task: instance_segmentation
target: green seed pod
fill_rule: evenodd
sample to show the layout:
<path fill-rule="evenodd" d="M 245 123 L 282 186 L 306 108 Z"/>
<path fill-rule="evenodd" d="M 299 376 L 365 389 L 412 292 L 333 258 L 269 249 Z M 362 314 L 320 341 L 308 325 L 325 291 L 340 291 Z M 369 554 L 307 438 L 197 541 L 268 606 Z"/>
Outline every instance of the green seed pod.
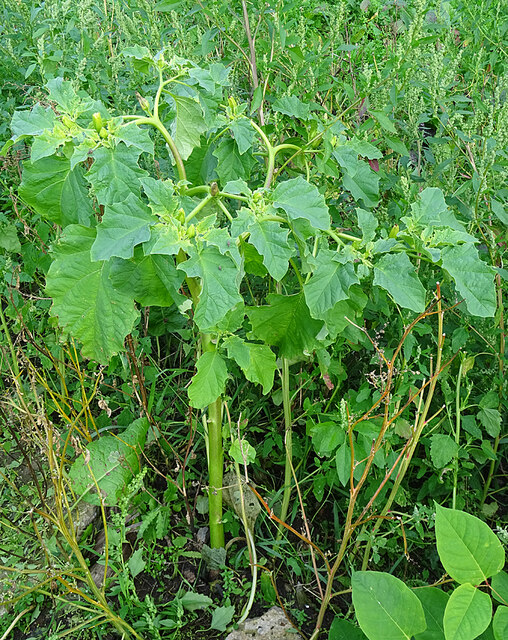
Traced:
<path fill-rule="evenodd" d="M 196 232 L 194 224 L 191 224 L 187 229 L 187 236 L 188 238 L 192 238 L 195 237 Z"/>
<path fill-rule="evenodd" d="M 103 121 L 100 113 L 98 112 L 97 112 L 92 115 L 92 119 L 95 130 L 99 133 L 103 127 Z"/>

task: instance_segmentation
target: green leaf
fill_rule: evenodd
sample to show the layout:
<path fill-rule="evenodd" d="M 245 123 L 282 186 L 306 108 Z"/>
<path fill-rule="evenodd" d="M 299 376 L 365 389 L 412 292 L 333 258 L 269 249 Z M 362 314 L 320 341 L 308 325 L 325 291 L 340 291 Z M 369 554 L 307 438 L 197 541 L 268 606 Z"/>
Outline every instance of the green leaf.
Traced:
<path fill-rule="evenodd" d="M 193 98 L 171 94 L 171 98 L 173 103 L 174 118 L 171 124 L 170 131 L 182 159 L 187 160 L 195 147 L 199 147 L 201 134 L 205 132 L 207 128 L 203 115 L 203 111 L 201 105 Z"/>
<path fill-rule="evenodd" d="M 52 131 L 56 121 L 55 113 L 51 107 L 43 108 L 40 104 L 36 104 L 30 111 L 26 110 L 19 110 L 15 111 L 12 118 L 11 127 L 13 135 L 12 140 L 16 141 L 22 137 L 27 136 L 36 136 L 42 134 L 45 130 Z"/>
<path fill-rule="evenodd" d="M 209 606 L 213 604 L 213 602 L 211 598 L 203 594 L 191 592 L 186 592 L 180 599 L 179 597 L 180 602 L 185 609 L 192 612 L 197 610 L 204 609 Z"/>
<path fill-rule="evenodd" d="M 172 216 L 175 212 L 179 204 L 178 198 L 174 196 L 174 186 L 172 180 L 159 180 L 149 177 L 143 177 L 140 181 L 144 192 L 148 198 L 150 208 L 154 214 L 160 217 L 167 216 Z"/>
<path fill-rule="evenodd" d="M 199 300 L 195 310 L 194 320 L 201 331 L 205 331 L 216 326 L 218 322 L 224 318 L 227 312 L 244 300 L 238 291 L 240 273 L 238 267 L 229 256 L 221 254 L 215 246 L 209 246 L 199 251 L 190 246 L 189 251 L 190 259 L 178 265 L 178 269 L 183 270 L 189 277 L 199 277 L 202 282 L 202 288 Z"/>
<path fill-rule="evenodd" d="M 150 136 L 148 129 L 142 128 L 133 122 L 130 122 L 121 126 L 120 123 L 122 119 L 120 118 L 118 123 L 118 127 L 114 130 L 114 135 L 117 140 L 123 142 L 128 147 L 133 147 L 139 150 L 139 151 L 154 155 L 154 143 Z"/>
<path fill-rule="evenodd" d="M 504 566 L 505 558 L 503 547 L 494 532 L 484 522 L 469 514 L 436 505 L 436 516 L 435 523 L 437 550 L 441 561 L 445 569 L 452 578 L 460 583 L 480 584 L 491 576 L 499 572 Z"/>
<path fill-rule="evenodd" d="M 323 456 L 330 455 L 338 446 L 343 444 L 345 439 L 345 431 L 336 423 L 331 421 L 315 423 L 309 420 L 308 427 L 308 431 L 312 439 L 312 444 L 318 455 Z"/>
<path fill-rule="evenodd" d="M 245 377 L 250 381 L 257 384 L 261 384 L 263 388 L 263 394 L 267 394 L 272 389 L 274 378 L 274 373 L 277 367 L 275 355 L 271 349 L 266 345 L 252 343 L 246 342 L 237 336 L 230 336 L 224 340 L 223 344 L 228 353 L 228 357 L 236 361 L 244 373 Z"/>
<path fill-rule="evenodd" d="M 122 433 L 117 436 L 109 435 L 100 437 L 87 445 L 87 449 L 72 465 L 69 472 L 69 476 L 75 493 L 83 500 L 91 504 L 100 505 L 100 500 L 96 490 L 98 485 L 104 504 L 108 506 L 115 506 L 120 498 L 124 494 L 128 483 L 139 471 L 140 465 L 141 451 L 144 445 L 149 424 L 147 418 L 142 418 L 135 421 Z"/>
<path fill-rule="evenodd" d="M 367 162 L 358 159 L 358 154 L 349 146 L 340 146 L 332 153 L 343 170 L 343 182 L 344 186 L 352 195 L 355 200 L 362 200 L 365 206 L 369 207 L 373 207 L 377 205 L 379 198 L 379 178 L 376 172 L 372 170 Z"/>
<path fill-rule="evenodd" d="M 273 111 L 281 113 L 302 120 L 308 120 L 310 113 L 310 105 L 303 103 L 297 96 L 292 95 L 279 98 L 273 103 Z"/>
<path fill-rule="evenodd" d="M 253 329 L 252 336 L 265 342 L 270 345 L 278 347 L 280 356 L 288 358 L 300 357 L 305 353 L 310 353 L 318 345 L 316 337 L 322 326 L 322 322 L 313 319 L 310 315 L 303 293 L 287 296 L 276 294 L 268 294 L 267 299 L 269 305 L 251 308 L 247 308 L 247 313 Z"/>
<path fill-rule="evenodd" d="M 415 640 L 444 640 L 443 618 L 446 606 L 449 598 L 449 594 L 436 587 L 416 588 L 414 592 L 422 604 L 424 611 L 427 624 L 427 629 L 415 636 Z"/>
<path fill-rule="evenodd" d="M 182 248 L 186 253 L 190 250 L 191 244 L 188 238 L 181 238 L 180 229 L 180 224 L 174 220 L 170 220 L 164 223 L 156 224 L 151 227 L 151 235 L 149 240 L 144 243 L 144 248 L 145 254 L 177 255 Z"/>
<path fill-rule="evenodd" d="M 338 449 L 336 455 L 336 462 L 337 474 L 342 486 L 346 486 L 350 480 L 351 460 L 351 451 L 349 446 L 347 443 L 343 443 Z"/>
<path fill-rule="evenodd" d="M 93 214 L 92 208 L 88 197 L 83 178 L 83 172 L 80 166 L 71 171 L 70 162 L 66 157 L 52 156 L 40 160 L 34 163 L 28 162 L 24 163 L 22 182 L 19 189 L 20 198 L 46 219 L 63 227 L 76 223 L 88 225 Z"/>
<path fill-rule="evenodd" d="M 367 640 L 367 636 L 356 626 L 350 622 L 336 616 L 332 623 L 329 631 L 328 640 Z"/>
<path fill-rule="evenodd" d="M 357 212 L 358 224 L 362 232 L 362 245 L 372 241 L 375 236 L 375 231 L 378 226 L 378 221 L 376 217 L 370 212 L 360 208 L 357 208 L 356 211 Z"/>
<path fill-rule="evenodd" d="M 499 606 L 496 611 L 493 620 L 493 631 L 495 640 L 506 640 L 508 637 L 508 607 L 504 606 Z"/>
<path fill-rule="evenodd" d="M 115 288 L 127 296 L 132 296 L 141 306 L 159 306 L 164 307 L 169 306 L 174 302 L 179 305 L 185 298 L 179 292 L 184 274 L 177 270 L 173 258 L 169 256 L 159 255 L 143 255 L 141 248 L 137 248 L 131 260 L 115 259 L 112 263 L 110 271 L 111 282 Z"/>
<path fill-rule="evenodd" d="M 131 556 L 128 561 L 128 566 L 131 574 L 134 579 L 139 574 L 145 569 L 146 563 L 143 558 L 143 548 L 139 548 Z"/>
<path fill-rule="evenodd" d="M 56 77 L 47 82 L 46 87 L 49 92 L 49 97 L 52 101 L 56 102 L 60 110 L 72 116 L 77 108 L 78 108 L 81 101 L 74 89 L 72 82 L 69 80 L 65 80 L 60 77 Z"/>
<path fill-rule="evenodd" d="M 445 201 L 443 193 L 441 189 L 433 187 L 428 187 L 419 194 L 416 202 L 411 205 L 412 217 L 415 223 L 427 229 L 432 229 L 435 227 L 447 227 L 459 231 L 464 231 L 464 227 L 450 211 Z"/>
<path fill-rule="evenodd" d="M 504 571 L 500 571 L 492 577 L 491 583 L 492 591 L 492 596 L 498 601 L 508 605 L 508 574 Z"/>
<path fill-rule="evenodd" d="M 49 270 L 46 281 L 46 293 L 54 299 L 51 314 L 59 318 L 60 325 L 66 329 L 83 344 L 82 354 L 105 365 L 113 355 L 123 350 L 124 340 L 127 334 L 131 332 L 139 316 L 134 306 L 132 296 L 126 295 L 115 289 L 109 277 L 111 266 L 108 262 L 92 262 L 90 258 L 90 250 L 95 238 L 95 230 L 76 225 L 68 226 L 54 251 L 54 260 Z"/>
<path fill-rule="evenodd" d="M 496 409 L 485 407 L 478 412 L 477 417 L 482 424 L 485 428 L 487 432 L 491 437 L 495 438 L 499 435 L 501 428 L 501 416 L 500 412 Z"/>
<path fill-rule="evenodd" d="M 438 469 L 445 467 L 456 455 L 458 451 L 458 446 L 454 440 L 449 435 L 443 434 L 433 434 L 431 437 L 431 443 L 430 452 L 433 465 Z"/>
<path fill-rule="evenodd" d="M 304 286 L 304 294 L 307 305 L 313 318 L 325 320 L 327 312 L 334 307 L 336 303 L 347 299 L 350 286 L 359 282 L 352 263 L 348 262 L 344 263 L 344 258 L 336 252 L 325 249 L 321 249 L 316 258 L 316 267 L 310 279 Z"/>
<path fill-rule="evenodd" d="M 272 195 L 273 199 L 273 206 L 284 210 L 288 216 L 289 220 L 293 222 L 299 219 L 307 220 L 315 229 L 326 230 L 330 228 L 330 219 L 327 206 L 324 197 L 315 186 L 310 184 L 302 177 L 298 176 L 297 178 L 291 179 L 281 183 L 275 188 Z"/>
<path fill-rule="evenodd" d="M 493 199 L 491 202 L 491 207 L 493 212 L 501 223 L 508 226 L 508 214 L 506 209 L 506 205 L 504 205 L 498 201 Z"/>
<path fill-rule="evenodd" d="M 443 622 L 446 640 L 473 640 L 479 636 L 489 625 L 492 615 L 492 603 L 489 595 L 477 589 L 470 584 L 462 584 L 453 591 L 449 599 L 445 610 Z"/>
<path fill-rule="evenodd" d="M 256 249 L 263 259 L 263 263 L 272 277 L 277 281 L 282 280 L 286 273 L 288 268 L 288 260 L 294 255 L 294 251 L 288 242 L 288 237 L 289 231 L 282 228 L 278 222 L 265 220 L 255 220 L 247 227 L 250 234 L 249 241 Z"/>
<path fill-rule="evenodd" d="M 218 164 L 215 170 L 222 186 L 229 182 L 239 179 L 248 180 L 253 167 L 256 163 L 255 159 L 249 154 L 241 154 L 236 141 L 230 138 L 225 138 L 213 152 L 213 156 L 217 158 Z"/>
<path fill-rule="evenodd" d="M 494 270 L 479 258 L 477 249 L 471 244 L 464 244 L 451 247 L 444 247 L 442 251 L 442 266 L 450 275 L 453 279 L 458 293 L 464 297 L 467 309 L 472 315 L 483 317 L 491 317 L 495 315 L 496 309 L 496 295 L 494 281 Z"/>
<path fill-rule="evenodd" d="M 383 158 L 383 153 L 372 144 L 364 140 L 354 138 L 347 141 L 347 146 L 354 150 L 357 155 L 365 157 L 369 159 L 379 159 Z"/>
<path fill-rule="evenodd" d="M 221 606 L 223 607 L 218 607 L 213 611 L 211 624 L 209 629 L 219 630 L 217 631 L 225 632 L 227 627 L 230 623 L 233 618 L 235 611 L 235 606 Z"/>
<path fill-rule="evenodd" d="M 21 244 L 19 241 L 17 233 L 17 229 L 15 224 L 9 224 L 0 228 L 0 247 L 8 252 L 21 252 Z"/>
<path fill-rule="evenodd" d="M 242 155 L 252 147 L 256 134 L 256 133 L 249 120 L 245 118 L 241 118 L 232 121 L 230 124 L 230 128 L 233 132 L 240 156 Z"/>
<path fill-rule="evenodd" d="M 224 360 L 217 351 L 207 351 L 202 354 L 197 362 L 197 373 L 193 376 L 188 391 L 190 405 L 197 409 L 202 409 L 211 404 L 224 393 L 226 383 L 228 376 L 227 366 Z"/>
<path fill-rule="evenodd" d="M 53 155 L 68 139 L 68 134 L 61 124 L 57 123 L 52 131 L 46 131 L 36 137 L 32 143 L 30 159 L 33 163 L 43 158 Z"/>
<path fill-rule="evenodd" d="M 384 112 L 380 111 L 374 111 L 369 109 L 369 114 L 373 116 L 378 122 L 382 128 L 390 133 L 396 134 L 397 132 L 393 123 Z"/>
<path fill-rule="evenodd" d="M 99 204 L 108 205 L 123 201 L 130 193 L 140 199 L 140 179 L 148 174 L 137 165 L 140 151 L 132 147 L 128 147 L 122 142 L 114 148 L 100 147 L 93 154 L 94 161 L 86 176 L 93 188 Z"/>
<path fill-rule="evenodd" d="M 150 227 L 156 220 L 146 205 L 135 195 L 129 193 L 123 202 L 117 202 L 110 205 L 106 205 L 101 223 L 97 227 L 97 237 L 91 249 L 91 260 L 107 260 L 113 256 L 126 259 L 132 258 L 135 246 L 150 239 Z"/>
<path fill-rule="evenodd" d="M 423 608 L 417 597 L 402 581 L 390 574 L 382 572 L 359 571 L 353 573 L 352 582 L 352 597 L 357 619 L 361 628 L 370 640 L 411 640 L 412 636 L 422 632 L 427 628 Z"/>
<path fill-rule="evenodd" d="M 405 253 L 385 254 L 374 266 L 374 284 L 379 286 L 386 290 L 393 298 L 396 303 L 405 308 L 411 309 L 417 313 L 423 312 L 425 308 L 425 290 L 418 277 L 413 266 Z"/>

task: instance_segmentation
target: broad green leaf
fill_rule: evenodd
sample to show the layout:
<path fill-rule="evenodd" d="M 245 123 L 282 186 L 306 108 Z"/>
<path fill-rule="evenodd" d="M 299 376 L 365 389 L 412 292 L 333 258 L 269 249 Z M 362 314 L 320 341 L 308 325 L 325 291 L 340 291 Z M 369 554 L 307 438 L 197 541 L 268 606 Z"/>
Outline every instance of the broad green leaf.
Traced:
<path fill-rule="evenodd" d="M 316 267 L 310 279 L 304 286 L 304 293 L 306 302 L 312 316 L 317 319 L 326 319 L 326 313 L 339 302 L 348 298 L 349 287 L 359 282 L 354 270 L 353 264 L 349 262 L 344 262 L 344 258 L 336 252 L 325 249 L 321 249 L 316 258 Z"/>
<path fill-rule="evenodd" d="M 247 118 L 239 118 L 241 119 L 233 120 L 229 125 L 234 135 L 235 139 L 240 155 L 242 155 L 252 147 L 256 134 L 254 129 Z"/>
<path fill-rule="evenodd" d="M 193 98 L 171 94 L 173 105 L 174 118 L 171 123 L 170 132 L 173 137 L 177 148 L 183 160 L 187 160 L 195 147 L 199 147 L 201 134 L 205 132 L 207 128 L 203 115 L 203 111 L 201 105 Z"/>
<path fill-rule="evenodd" d="M 504 604 L 508 605 L 508 574 L 504 571 L 500 571 L 492 577 L 491 583 L 492 591 L 492 595 L 495 599 Z"/>
<path fill-rule="evenodd" d="M 433 465 L 438 469 L 445 467 L 456 455 L 458 450 L 458 446 L 454 440 L 447 434 L 433 434 L 431 437 L 431 442 L 430 453 Z"/>
<path fill-rule="evenodd" d="M 143 548 L 138 548 L 131 556 L 128 561 L 128 566 L 131 574 L 133 578 L 140 574 L 144 570 L 146 563 L 143 557 Z"/>
<path fill-rule="evenodd" d="M 197 371 L 191 381 L 188 391 L 190 405 L 197 409 L 202 409 L 211 404 L 224 393 L 226 383 L 228 376 L 227 366 L 224 360 L 217 351 L 208 351 L 203 353 L 198 360 L 196 365 Z"/>
<path fill-rule="evenodd" d="M 248 180 L 251 172 L 256 162 L 251 154 L 245 153 L 242 155 L 239 150 L 237 143 L 231 138 L 225 138 L 213 152 L 213 156 L 217 158 L 218 164 L 215 169 L 221 185 L 239 179 Z"/>
<path fill-rule="evenodd" d="M 156 224 L 151 227 L 151 235 L 149 240 L 144 243 L 144 251 L 146 255 L 151 254 L 174 255 L 178 254 L 181 248 L 187 253 L 191 246 L 191 243 L 187 237 L 181 237 L 180 231 L 181 225 L 173 219 L 161 224 Z"/>
<path fill-rule="evenodd" d="M 310 111 L 310 105 L 303 103 L 297 96 L 292 95 L 279 98 L 274 102 L 272 107 L 274 111 L 303 120 L 309 119 Z"/>
<path fill-rule="evenodd" d="M 217 630 L 225 633 L 227 627 L 232 620 L 235 612 L 235 607 L 231 605 L 232 606 L 224 606 L 218 607 L 213 611 L 212 615 L 212 619 L 210 629 Z"/>
<path fill-rule="evenodd" d="M 348 299 L 337 302 L 325 315 L 324 318 L 329 337 L 334 340 L 339 334 L 343 333 L 350 339 L 358 342 L 360 335 L 359 330 L 353 327 L 346 318 L 354 322 L 362 324 L 361 320 L 363 311 L 369 299 L 362 289 L 360 285 L 352 285 L 349 290 Z"/>
<path fill-rule="evenodd" d="M 100 500 L 96 490 L 98 485 L 104 504 L 108 506 L 115 506 L 125 491 L 127 484 L 140 469 L 141 451 L 144 445 L 149 424 L 147 418 L 141 418 L 133 422 L 127 429 L 117 436 L 109 435 L 100 437 L 87 445 L 86 449 L 70 468 L 69 475 L 74 491 L 80 499 L 91 504 L 100 505 Z"/>
<path fill-rule="evenodd" d="M 121 202 L 131 193 L 140 198 L 140 179 L 148 174 L 137 165 L 140 151 L 132 147 L 127 147 L 124 143 L 120 143 L 114 148 L 101 147 L 94 151 L 93 157 L 94 161 L 86 176 L 93 188 L 99 204 L 105 205 Z"/>
<path fill-rule="evenodd" d="M 399 579 L 388 573 L 368 571 L 359 571 L 353 573 L 352 582 L 352 598 L 357 619 L 361 628 L 370 640 L 411 640 L 413 636 L 425 630 L 427 625 L 422 605 L 415 594 Z"/>
<path fill-rule="evenodd" d="M 135 246 L 149 240 L 150 236 L 150 226 L 156 222 L 149 209 L 137 196 L 129 193 L 124 201 L 106 205 L 101 223 L 97 227 L 97 237 L 91 249 L 91 260 L 107 260 L 113 256 L 126 259 L 132 258 Z"/>
<path fill-rule="evenodd" d="M 445 640 L 443 625 L 443 618 L 446 606 L 449 598 L 449 594 L 436 587 L 415 588 L 414 592 L 422 604 L 424 611 L 427 624 L 427 629 L 415 636 L 415 640 Z"/>
<path fill-rule="evenodd" d="M 307 220 L 315 229 L 326 230 L 330 228 L 330 219 L 328 209 L 323 195 L 319 193 L 318 188 L 308 183 L 303 177 L 299 176 L 278 184 L 274 190 L 272 195 L 273 201 L 273 206 L 284 210 L 288 216 L 289 220 L 293 222 L 299 219 Z"/>
<path fill-rule="evenodd" d="M 501 428 L 501 415 L 499 411 L 495 409 L 488 407 L 484 407 L 478 412 L 477 417 L 484 427 L 487 432 L 491 437 L 495 438 L 499 435 Z"/>
<path fill-rule="evenodd" d="M 369 109 L 369 113 L 376 119 L 382 128 L 392 134 L 396 134 L 397 132 L 393 123 L 385 113 L 381 111 L 374 111 Z"/>
<path fill-rule="evenodd" d="M 451 247 L 444 247 L 442 251 L 442 266 L 452 277 L 459 295 L 464 297 L 467 310 L 473 315 L 484 317 L 494 316 L 496 311 L 496 297 L 494 281 L 494 270 L 479 257 L 477 249 L 472 244 L 464 244 Z"/>
<path fill-rule="evenodd" d="M 372 241 L 375 236 L 375 231 L 378 226 L 378 221 L 376 217 L 370 212 L 360 208 L 357 208 L 356 211 L 357 212 L 358 224 L 362 232 L 362 245 Z"/>
<path fill-rule="evenodd" d="M 78 167 L 71 171 L 70 162 L 66 157 L 52 156 L 40 160 L 34 163 L 28 162 L 24 163 L 22 182 L 19 189 L 19 195 L 24 201 L 42 216 L 52 222 L 64 227 L 70 224 L 78 224 L 88 225 L 93 212 L 84 182 L 82 169 Z"/>
<path fill-rule="evenodd" d="M 148 198 L 150 208 L 154 214 L 160 217 L 173 215 L 179 204 L 179 200 L 174 194 L 174 186 L 172 180 L 157 180 L 151 177 L 143 177 L 140 181 L 144 192 Z"/>
<path fill-rule="evenodd" d="M 445 201 L 443 193 L 440 188 L 428 187 L 420 193 L 416 202 L 411 205 L 412 217 L 417 224 L 427 229 L 432 229 L 435 227 L 447 227 L 459 231 L 464 231 L 464 227 L 449 209 Z"/>
<path fill-rule="evenodd" d="M 495 640 L 506 640 L 508 637 L 508 606 L 499 606 L 496 611 L 493 620 L 493 631 Z"/>
<path fill-rule="evenodd" d="M 419 313 L 423 312 L 425 308 L 425 290 L 418 277 L 415 270 L 408 257 L 405 253 L 385 254 L 374 266 L 374 284 L 379 286 L 386 290 L 393 298 L 396 303 L 403 307 Z"/>
<path fill-rule="evenodd" d="M 263 259 L 263 263 L 272 277 L 277 281 L 281 281 L 287 272 L 289 259 L 293 256 L 294 252 L 288 242 L 288 237 L 289 231 L 282 228 L 278 222 L 265 220 L 255 220 L 249 225 L 248 229 L 250 236 L 248 241 L 254 246 Z"/>
<path fill-rule="evenodd" d="M 481 583 L 491 576 L 499 572 L 504 567 L 505 557 L 503 548 L 498 538 L 488 525 L 477 518 L 464 512 L 450 509 L 436 505 L 436 518 L 435 523 L 437 550 L 441 561 L 445 569 L 452 578 L 462 584 L 468 582 L 475 585 Z"/>
<path fill-rule="evenodd" d="M 214 327 L 222 320 L 228 311 L 243 301 L 238 289 L 238 281 L 239 269 L 229 256 L 221 254 L 215 246 L 209 246 L 199 251 L 193 247 L 189 248 L 190 259 L 178 265 L 178 269 L 183 270 L 188 276 L 201 278 L 202 288 L 199 300 L 195 310 L 194 320 L 202 332 Z"/>
<path fill-rule="evenodd" d="M 337 474 L 342 486 L 346 486 L 350 480 L 351 460 L 351 449 L 347 443 L 343 443 L 338 449 L 336 455 L 336 462 Z"/>
<path fill-rule="evenodd" d="M 492 603 L 489 595 L 477 589 L 469 583 L 465 583 L 456 588 L 452 593 L 446 606 L 443 620 L 445 636 L 446 640 L 474 640 L 488 627 L 492 617 Z"/>
<path fill-rule="evenodd" d="M 213 604 L 213 602 L 211 598 L 203 594 L 191 592 L 186 592 L 179 600 L 182 605 L 186 610 L 191 611 L 195 611 L 200 609 L 204 609 L 209 606 Z"/>
<path fill-rule="evenodd" d="M 46 87 L 49 92 L 49 97 L 52 101 L 56 102 L 60 110 L 72 116 L 79 106 L 81 101 L 74 89 L 72 82 L 69 80 L 65 80 L 60 77 L 51 79 L 47 82 Z"/>
<path fill-rule="evenodd" d="M 347 145 L 351 148 L 360 156 L 370 159 L 379 159 L 383 158 L 383 153 L 376 147 L 370 143 L 364 140 L 354 138 L 347 141 Z"/>
<path fill-rule="evenodd" d="M 305 301 L 303 293 L 287 296 L 276 294 L 267 295 L 268 306 L 263 306 L 251 308 L 247 308 L 247 313 L 253 329 L 251 337 L 262 340 L 268 344 L 279 348 L 279 355 L 288 358 L 297 358 L 314 350 L 318 344 L 316 337 L 322 327 L 322 322 L 312 318 Z"/>
<path fill-rule="evenodd" d="M 19 110 L 15 111 L 12 118 L 11 127 L 14 142 L 23 136 L 36 136 L 41 134 L 46 130 L 52 131 L 56 121 L 55 113 L 51 107 L 43 108 L 40 104 L 36 104 L 30 111 L 26 110 Z"/>
<path fill-rule="evenodd" d="M 312 439 L 312 444 L 318 455 L 322 456 L 331 454 L 338 446 L 343 444 L 345 439 L 345 431 L 335 422 L 329 421 L 316 423 L 309 421 L 307 429 Z"/>
<path fill-rule="evenodd" d="M 367 636 L 356 626 L 352 623 L 337 616 L 336 616 L 332 623 L 329 631 L 328 640 L 367 640 Z"/>
<path fill-rule="evenodd" d="M 126 295 L 115 289 L 109 277 L 111 266 L 109 262 L 92 262 L 90 258 L 90 250 L 95 238 L 95 230 L 76 225 L 67 227 L 54 251 L 54 260 L 49 270 L 46 281 L 46 293 L 53 298 L 52 315 L 58 316 L 60 325 L 66 329 L 83 344 L 82 352 L 84 356 L 106 364 L 113 355 L 123 350 L 125 336 L 131 332 L 139 315 L 134 305 L 132 295 Z"/>
<path fill-rule="evenodd" d="M 141 248 L 137 248 L 131 260 L 114 259 L 112 263 L 110 273 L 111 282 L 116 289 L 132 297 L 142 306 L 169 306 L 174 302 L 179 305 L 185 298 L 179 292 L 183 277 L 183 273 L 177 270 L 172 257 L 163 255 L 150 255 L 144 256 Z"/>
<path fill-rule="evenodd" d="M 60 123 L 56 123 L 55 127 L 50 131 L 46 131 L 36 137 L 35 138 L 32 144 L 30 157 L 32 164 L 43 158 L 54 155 L 59 148 L 66 143 L 68 137 L 68 133 Z"/>
<path fill-rule="evenodd" d="M 367 162 L 358 159 L 358 154 L 349 146 L 344 145 L 337 148 L 333 153 L 334 156 L 343 170 L 343 180 L 344 186 L 352 195 L 355 200 L 362 200 L 366 207 L 372 207 L 377 205 L 379 198 L 379 178 L 376 172 L 372 170 Z"/>
<path fill-rule="evenodd" d="M 491 207 L 493 212 L 496 216 L 500 222 L 501 222 L 505 225 L 508 225 L 508 214 L 506 204 L 503 205 L 502 203 L 498 201 L 493 199 L 491 202 Z"/>
<path fill-rule="evenodd" d="M 262 385 L 264 394 L 268 393 L 272 388 L 274 379 L 274 373 L 277 367 L 275 355 L 271 349 L 266 345 L 251 343 L 247 342 L 236 336 L 230 336 L 224 340 L 223 345 L 227 349 L 228 357 L 236 361 L 249 381 Z"/>
<path fill-rule="evenodd" d="M 16 225 L 14 224 L 8 224 L 8 225 L 0 227 L 0 248 L 4 249 L 8 252 L 21 252 L 21 244 L 18 237 Z"/>
<path fill-rule="evenodd" d="M 114 135 L 117 140 L 123 142 L 128 147 L 133 147 L 139 150 L 139 151 L 154 155 L 154 144 L 151 138 L 148 130 L 137 125 L 131 121 L 128 124 L 120 125 L 121 119 L 120 117 L 117 128 L 114 129 Z"/>

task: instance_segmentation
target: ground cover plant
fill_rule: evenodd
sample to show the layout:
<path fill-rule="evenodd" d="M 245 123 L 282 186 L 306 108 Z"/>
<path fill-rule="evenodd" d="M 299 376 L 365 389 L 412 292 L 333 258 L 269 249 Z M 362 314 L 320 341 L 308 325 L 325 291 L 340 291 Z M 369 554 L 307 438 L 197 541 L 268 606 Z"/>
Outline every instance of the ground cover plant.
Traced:
<path fill-rule="evenodd" d="M 2 482 L 3 637 L 119 637 L 225 637 L 233 626 L 276 602 L 300 632 L 310 638 L 504 638 L 507 624 L 505 499 L 504 252 L 506 237 L 506 84 L 502 3 L 484 2 L 476 13 L 458 1 L 430 7 L 421 3 L 236 3 L 85 3 L 76 9 L 57 1 L 40 7 L 8 3 L 2 74 L 6 81 L 2 237 Z"/>

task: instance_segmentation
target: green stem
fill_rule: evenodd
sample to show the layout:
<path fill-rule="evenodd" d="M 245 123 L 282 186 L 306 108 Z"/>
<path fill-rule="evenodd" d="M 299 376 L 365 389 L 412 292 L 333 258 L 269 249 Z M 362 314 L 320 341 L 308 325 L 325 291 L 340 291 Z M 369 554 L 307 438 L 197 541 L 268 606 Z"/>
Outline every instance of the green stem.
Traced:
<path fill-rule="evenodd" d="M 0 320 L 9 349 L 11 356 L 11 365 L 12 371 L 15 377 L 19 378 L 20 373 L 15 350 L 11 337 L 9 329 L 6 322 L 2 307 L 2 299 L 0 296 Z"/>
<path fill-rule="evenodd" d="M 187 224 L 215 197 L 210 194 L 209 194 L 200 202 L 196 206 L 188 215 L 185 220 L 186 225 Z"/>
<path fill-rule="evenodd" d="M 288 513 L 291 493 L 292 475 L 292 425 L 291 404 L 289 380 L 289 363 L 287 358 L 282 358 L 282 372 L 281 374 L 282 384 L 283 407 L 285 430 L 285 449 L 286 453 L 285 458 L 284 490 L 280 518 L 285 523 Z M 281 540 L 283 529 L 282 525 L 278 528 L 277 540 Z"/>
<path fill-rule="evenodd" d="M 250 124 L 257 132 L 260 136 L 267 150 L 267 173 L 264 185 L 264 189 L 269 189 L 271 185 L 273 178 L 275 166 L 275 162 L 276 150 L 271 144 L 268 138 L 264 132 L 254 121 L 250 120 Z"/>
<path fill-rule="evenodd" d="M 224 531 L 222 521 L 222 500 L 223 466 L 222 417 L 222 398 L 218 397 L 215 401 L 208 406 L 208 417 L 207 421 L 208 439 L 209 498 L 209 511 L 210 543 L 212 548 L 219 548 L 224 547 Z M 198 281 L 192 277 L 186 277 L 186 283 L 192 298 L 194 307 L 198 304 L 201 292 L 201 288 Z M 212 340 L 210 334 L 200 333 L 201 346 L 203 351 L 212 352 L 216 350 L 216 346 Z M 178 264 L 183 262 L 188 258 L 181 249 L 176 259 Z"/>
<path fill-rule="evenodd" d="M 208 406 L 208 421 L 209 461 L 209 510 L 210 542 L 211 548 L 219 548 L 224 547 L 224 531 L 222 521 L 222 496 L 223 474 L 223 450 L 222 427 L 222 398 L 220 397 Z M 216 350 L 216 346 L 212 341 L 209 334 L 201 334 L 201 340 L 203 351 L 212 352 Z"/>
<path fill-rule="evenodd" d="M 456 414 L 455 437 L 455 442 L 457 446 L 457 453 L 455 454 L 454 465 L 453 480 L 452 503 L 452 509 L 456 509 L 456 502 L 458 478 L 458 451 L 460 435 L 461 412 L 460 399 L 461 380 L 463 368 L 463 360 L 461 360 L 459 368 L 457 384 L 456 385 L 456 395 L 455 402 Z"/>

